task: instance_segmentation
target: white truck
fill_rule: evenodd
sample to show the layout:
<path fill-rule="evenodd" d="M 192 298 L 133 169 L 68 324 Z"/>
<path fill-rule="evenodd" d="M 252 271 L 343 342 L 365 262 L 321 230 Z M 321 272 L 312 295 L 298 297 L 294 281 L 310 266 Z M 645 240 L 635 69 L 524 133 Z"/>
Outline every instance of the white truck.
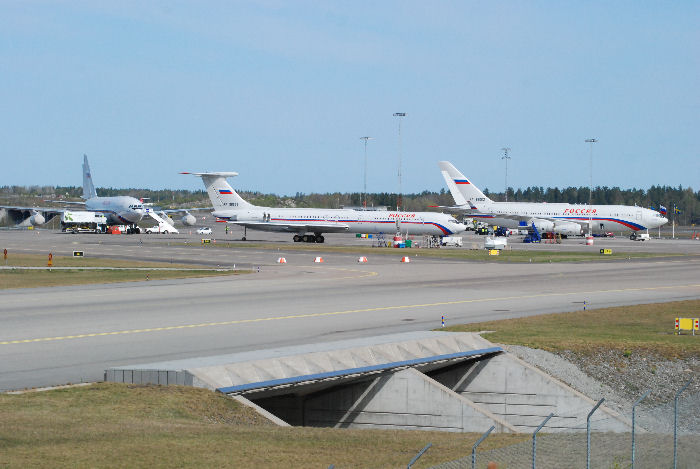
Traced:
<path fill-rule="evenodd" d="M 155 226 L 151 227 L 145 229 L 146 234 L 179 234 L 179 231 L 173 226 L 168 223 L 163 222 Z"/>
<path fill-rule="evenodd" d="M 651 239 L 649 234 L 647 233 L 641 233 L 635 232 L 630 235 L 630 239 L 634 241 L 647 241 Z"/>
<path fill-rule="evenodd" d="M 463 241 L 462 237 L 454 236 L 445 236 L 441 238 L 441 245 L 444 246 L 449 246 L 462 247 L 463 245 Z"/>
<path fill-rule="evenodd" d="M 104 232 L 107 226 L 107 220 L 105 215 L 99 212 L 79 211 L 64 211 L 61 216 L 61 228 L 62 232 L 78 233 L 83 232 L 101 233 Z"/>

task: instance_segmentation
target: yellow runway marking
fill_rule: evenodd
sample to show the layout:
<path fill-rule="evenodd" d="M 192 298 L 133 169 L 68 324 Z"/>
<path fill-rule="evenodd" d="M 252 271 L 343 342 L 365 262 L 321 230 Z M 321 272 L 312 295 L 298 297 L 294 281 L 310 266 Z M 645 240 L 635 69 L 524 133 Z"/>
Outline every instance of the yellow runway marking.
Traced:
<path fill-rule="evenodd" d="M 411 309 L 462 304 L 488 302 L 493 301 L 536 298 L 601 293 L 608 293 L 638 291 L 647 291 L 686 288 L 698 288 L 700 284 L 691 284 L 689 285 L 620 289 L 555 293 L 550 293 L 503 297 L 460 300 L 410 305 L 400 305 L 329 312 L 303 314 L 238 320 L 181 325 L 107 332 L 100 332 L 63 336 L 1 341 L 0 345 L 22 344 L 29 343 L 57 341 L 79 339 L 93 337 L 123 335 L 208 327 L 223 326 L 283 320 L 315 318 L 344 315 L 358 313 L 385 311 L 401 309 Z"/>

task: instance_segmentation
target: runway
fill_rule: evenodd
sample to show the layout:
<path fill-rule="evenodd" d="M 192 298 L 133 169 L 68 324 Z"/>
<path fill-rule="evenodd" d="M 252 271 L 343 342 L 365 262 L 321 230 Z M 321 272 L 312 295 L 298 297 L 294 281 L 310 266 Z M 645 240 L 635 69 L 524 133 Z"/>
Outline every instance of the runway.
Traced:
<path fill-rule="evenodd" d="M 183 238 L 142 238 L 135 236 L 81 235 L 75 237 L 54 232 L 2 231 L 0 244 L 11 252 L 53 252 L 55 256 L 79 248 L 90 255 L 226 265 L 247 265 L 260 272 L 242 276 L 0 291 L 0 390 L 6 390 L 100 380 L 107 367 L 228 353 L 397 332 L 438 328 L 443 314 L 448 325 L 553 312 L 582 310 L 584 299 L 592 308 L 700 298 L 700 243 L 688 242 L 677 248 L 694 256 L 611 262 L 534 264 L 515 264 L 450 261 L 421 257 L 419 250 L 401 251 L 395 256 L 369 256 L 368 264 L 357 264 L 357 255 L 323 253 L 324 264 L 315 264 L 309 252 L 275 251 L 254 248 L 204 249 L 190 236 L 191 245 L 182 245 Z M 351 246 L 359 241 L 347 235 L 327 236 L 327 243 L 344 242 Z M 399 257 L 410 253 L 412 263 L 399 263 Z M 289 263 L 281 266 L 274 261 L 283 254 Z M 659 248 L 661 243 L 648 243 L 638 249 Z M 574 249 L 574 243 L 550 248 Z M 641 245 L 626 240 L 626 246 Z"/>

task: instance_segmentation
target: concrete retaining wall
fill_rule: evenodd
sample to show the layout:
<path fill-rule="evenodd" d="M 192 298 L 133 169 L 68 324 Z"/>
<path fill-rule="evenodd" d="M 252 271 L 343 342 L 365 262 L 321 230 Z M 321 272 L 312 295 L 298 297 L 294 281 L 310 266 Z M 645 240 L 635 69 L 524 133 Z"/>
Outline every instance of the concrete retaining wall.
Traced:
<path fill-rule="evenodd" d="M 512 432 L 516 429 L 505 421 L 414 369 L 406 369 L 397 372 L 380 376 L 370 380 L 337 387 L 320 393 L 303 396 L 287 395 L 283 397 L 260 399 L 255 402 L 292 425 L 345 428 L 413 429 L 462 432 L 484 432 L 494 424 L 499 432 Z"/>
<path fill-rule="evenodd" d="M 510 354 L 501 354 L 476 362 L 467 362 L 431 373 L 432 377 L 457 393 L 468 398 L 480 407 L 493 413 L 517 428 L 519 432 L 532 432 L 551 412 L 556 415 L 547 423 L 546 432 L 567 431 L 586 431 L 586 416 L 597 402 Z M 592 419 L 596 429 L 614 432 L 629 432 L 632 424 L 625 418 L 608 408 L 603 406 L 597 410 Z"/>

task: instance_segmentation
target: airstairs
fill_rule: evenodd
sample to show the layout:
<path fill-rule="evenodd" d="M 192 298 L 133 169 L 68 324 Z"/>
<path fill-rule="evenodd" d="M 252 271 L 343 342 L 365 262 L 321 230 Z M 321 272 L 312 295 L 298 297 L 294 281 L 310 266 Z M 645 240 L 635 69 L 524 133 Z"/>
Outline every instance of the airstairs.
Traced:
<path fill-rule="evenodd" d="M 542 238 L 534 223 L 534 221 L 528 229 L 528 234 L 523 240 L 524 243 L 537 243 L 541 242 Z"/>
<path fill-rule="evenodd" d="M 158 223 L 158 231 L 178 234 L 179 232 L 173 225 L 169 220 L 169 219 L 163 211 L 159 214 L 151 209 L 146 209 L 146 213 Z"/>

